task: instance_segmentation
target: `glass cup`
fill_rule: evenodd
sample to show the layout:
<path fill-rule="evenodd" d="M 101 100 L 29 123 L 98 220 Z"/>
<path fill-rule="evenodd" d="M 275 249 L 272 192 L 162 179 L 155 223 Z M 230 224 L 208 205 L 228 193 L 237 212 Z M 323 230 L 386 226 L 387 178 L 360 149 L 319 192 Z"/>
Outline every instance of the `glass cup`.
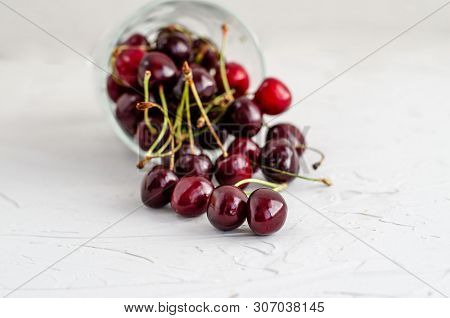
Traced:
<path fill-rule="evenodd" d="M 95 70 L 97 80 L 97 94 L 102 105 L 115 132 L 125 145 L 137 154 L 140 154 L 139 147 L 134 137 L 125 132 L 118 123 L 115 114 L 115 103 L 109 99 L 106 89 L 107 72 L 111 72 L 109 61 L 111 53 L 118 44 L 125 40 L 132 34 L 138 32 L 147 36 L 150 41 L 154 41 L 159 29 L 170 24 L 179 24 L 185 26 L 197 36 L 208 37 L 220 47 L 222 34 L 221 27 L 224 22 L 228 25 L 229 31 L 226 53 L 227 60 L 237 62 L 243 65 L 249 74 L 251 82 L 250 91 L 254 91 L 265 76 L 265 63 L 257 39 L 253 34 L 237 17 L 227 10 L 213 3 L 197 0 L 164 0 L 160 1 L 153 1 L 136 11 L 136 13 L 128 18 L 117 28 L 110 33 L 99 46 L 97 52 L 96 64 L 106 72 Z"/>

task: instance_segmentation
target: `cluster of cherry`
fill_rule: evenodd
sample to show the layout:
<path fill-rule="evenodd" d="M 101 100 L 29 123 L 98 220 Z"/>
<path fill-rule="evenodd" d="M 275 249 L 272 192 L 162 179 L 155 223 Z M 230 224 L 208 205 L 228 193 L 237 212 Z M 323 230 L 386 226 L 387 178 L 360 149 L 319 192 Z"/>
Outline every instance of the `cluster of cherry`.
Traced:
<path fill-rule="evenodd" d="M 319 153 L 322 159 L 312 166 L 317 169 L 324 157 L 319 151 L 307 147 L 302 132 L 292 124 L 279 124 L 268 128 L 266 143 L 262 149 L 252 138 L 258 134 L 264 124 L 263 114 L 276 115 L 286 111 L 292 100 L 290 90 L 277 78 L 266 78 L 254 94 L 248 93 L 250 78 L 244 67 L 236 62 L 226 61 L 224 55 L 228 32 L 226 25 L 222 27 L 223 37 L 220 51 L 210 39 L 195 36 L 187 29 L 179 25 L 170 25 L 161 29 L 153 42 L 141 34 L 134 34 L 117 46 L 111 56 L 112 75 L 107 79 L 107 90 L 111 99 L 116 102 L 116 117 L 124 131 L 133 136 L 145 154 L 137 165 L 140 169 L 157 157 L 162 163 L 155 166 L 146 174 L 141 187 L 141 197 L 144 204 L 153 208 L 161 208 L 170 202 L 175 212 L 188 217 L 198 216 L 206 212 L 212 225 L 221 230 L 232 230 L 242 225 L 247 218 L 249 226 L 256 234 L 263 235 L 270 234 L 280 229 L 286 220 L 287 210 L 286 202 L 278 192 L 287 187 L 287 183 L 297 178 L 331 184 L 328 179 L 309 178 L 299 175 L 299 159 L 306 150 L 310 149 Z M 252 192 L 249 197 L 243 190 L 249 182 L 266 186 Z M 204 150 L 221 150 L 221 155 L 212 162 L 210 157 Z M 252 175 L 260 169 L 267 180 L 252 179 Z M 211 181 L 213 176 L 220 185 L 216 188 Z M 234 140 L 226 147 L 229 136 L 234 136 Z"/>

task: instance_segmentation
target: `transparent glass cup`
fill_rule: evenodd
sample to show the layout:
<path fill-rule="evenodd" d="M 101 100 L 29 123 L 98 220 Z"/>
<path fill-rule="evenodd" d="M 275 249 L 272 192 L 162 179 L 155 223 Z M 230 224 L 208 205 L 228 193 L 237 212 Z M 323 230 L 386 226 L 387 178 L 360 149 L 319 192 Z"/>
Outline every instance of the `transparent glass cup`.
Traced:
<path fill-rule="evenodd" d="M 128 18 L 116 29 L 111 32 L 101 43 L 97 50 L 96 64 L 104 70 L 110 72 L 109 58 L 115 47 L 133 33 L 138 32 L 147 36 L 150 40 L 154 40 L 158 31 L 161 27 L 176 23 L 185 26 L 197 36 L 208 37 L 219 46 L 221 42 L 221 24 L 226 23 L 229 28 L 229 34 L 226 52 L 227 60 L 237 62 L 243 65 L 249 73 L 251 82 L 250 91 L 254 91 L 265 76 L 265 64 L 257 39 L 249 29 L 235 16 L 227 10 L 215 4 L 206 1 L 192 0 L 165 0 L 161 1 L 153 1 L 136 11 L 136 13 Z M 115 114 L 115 103 L 109 99 L 106 90 L 106 81 L 108 74 L 96 69 L 97 85 L 99 99 L 117 136 L 136 154 L 140 153 L 138 145 L 134 137 L 126 133 L 117 122 Z"/>

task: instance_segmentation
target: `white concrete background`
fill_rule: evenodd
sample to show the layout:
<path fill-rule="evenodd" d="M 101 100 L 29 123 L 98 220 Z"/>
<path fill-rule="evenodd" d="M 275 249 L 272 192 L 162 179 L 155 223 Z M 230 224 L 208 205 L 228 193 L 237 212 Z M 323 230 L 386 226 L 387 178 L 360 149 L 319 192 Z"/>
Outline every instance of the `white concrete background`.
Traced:
<path fill-rule="evenodd" d="M 142 208 L 10 295 L 14 297 L 48 297 L 203 296 L 244 297 L 248 296 L 401 297 L 439 297 L 450 292 L 450 127 L 450 10 L 448 6 L 276 120 L 291 120 L 310 127 L 308 142 L 323 149 L 329 158 L 318 173 L 331 177 L 336 185 L 330 188 L 299 182 L 294 182 L 285 196 L 289 206 L 289 217 L 284 230 L 270 237 L 251 236 L 247 228 L 227 234 L 216 232 L 204 217 L 183 220 L 167 210 L 155 211 Z M 142 176 L 134 168 L 135 158 L 113 134 L 93 94 L 92 69 L 88 63 L 0 4 L 0 68 L 1 72 L 0 179 L 0 294 L 5 295 L 140 205 L 139 186 Z M 270 74 L 280 77 L 289 84 L 298 100 L 443 4 L 445 0 L 345 1 L 257 1 L 230 0 L 223 3 L 244 20 L 260 38 Z M 96 1 L 2 0 L 87 56 L 106 30 L 147 1 Z M 321 215 L 294 198 L 299 198 L 320 211 Z M 387 256 L 389 260 L 358 240 L 355 236 Z M 414 275 L 400 268 L 390 260 L 401 265 Z M 339 224 L 345 231 L 328 220 L 324 216 Z"/>

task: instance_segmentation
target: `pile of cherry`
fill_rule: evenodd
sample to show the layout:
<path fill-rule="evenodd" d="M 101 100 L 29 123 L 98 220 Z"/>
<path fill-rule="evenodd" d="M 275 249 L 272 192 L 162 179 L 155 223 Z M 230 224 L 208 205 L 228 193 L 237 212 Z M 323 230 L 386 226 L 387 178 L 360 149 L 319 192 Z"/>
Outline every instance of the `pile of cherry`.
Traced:
<path fill-rule="evenodd" d="M 188 217 L 198 216 L 206 212 L 209 220 L 215 228 L 226 231 L 235 229 L 242 225 L 246 219 L 251 230 L 258 235 L 266 235 L 278 231 L 283 225 L 287 216 L 287 204 L 279 193 L 295 178 L 320 182 L 326 185 L 332 185 L 328 179 L 317 179 L 299 175 L 300 158 L 306 150 L 313 150 L 321 155 L 321 160 L 314 164 L 312 168 L 317 169 L 324 157 L 318 150 L 306 146 L 304 137 L 298 128 L 290 124 L 280 124 L 269 127 L 266 137 L 266 144 L 261 148 L 252 138 L 257 135 L 264 124 L 263 114 L 276 115 L 285 111 L 291 104 L 291 94 L 288 88 L 276 78 L 266 78 L 254 94 L 247 93 L 250 83 L 249 76 L 243 65 L 225 60 L 225 50 L 228 32 L 226 25 L 222 27 L 223 38 L 220 50 L 211 40 L 195 36 L 187 29 L 179 25 L 170 25 L 161 29 L 152 41 L 140 34 L 134 34 L 115 48 L 111 55 L 112 75 L 107 78 L 107 90 L 110 97 L 116 104 L 116 118 L 125 132 L 133 136 L 145 154 L 137 166 L 141 168 L 158 157 L 162 162 L 153 167 L 144 178 L 141 188 L 141 197 L 144 204 L 152 208 L 161 208 L 170 202 L 176 213 Z M 248 196 L 244 189 L 249 182 L 265 186 L 254 191 Z M 220 150 L 221 154 L 213 163 L 205 150 Z M 252 175 L 260 169 L 267 180 L 252 179 Z M 211 181 L 213 176 L 220 185 L 216 188 Z M 234 136 L 234 140 L 226 147 L 229 136 Z"/>

